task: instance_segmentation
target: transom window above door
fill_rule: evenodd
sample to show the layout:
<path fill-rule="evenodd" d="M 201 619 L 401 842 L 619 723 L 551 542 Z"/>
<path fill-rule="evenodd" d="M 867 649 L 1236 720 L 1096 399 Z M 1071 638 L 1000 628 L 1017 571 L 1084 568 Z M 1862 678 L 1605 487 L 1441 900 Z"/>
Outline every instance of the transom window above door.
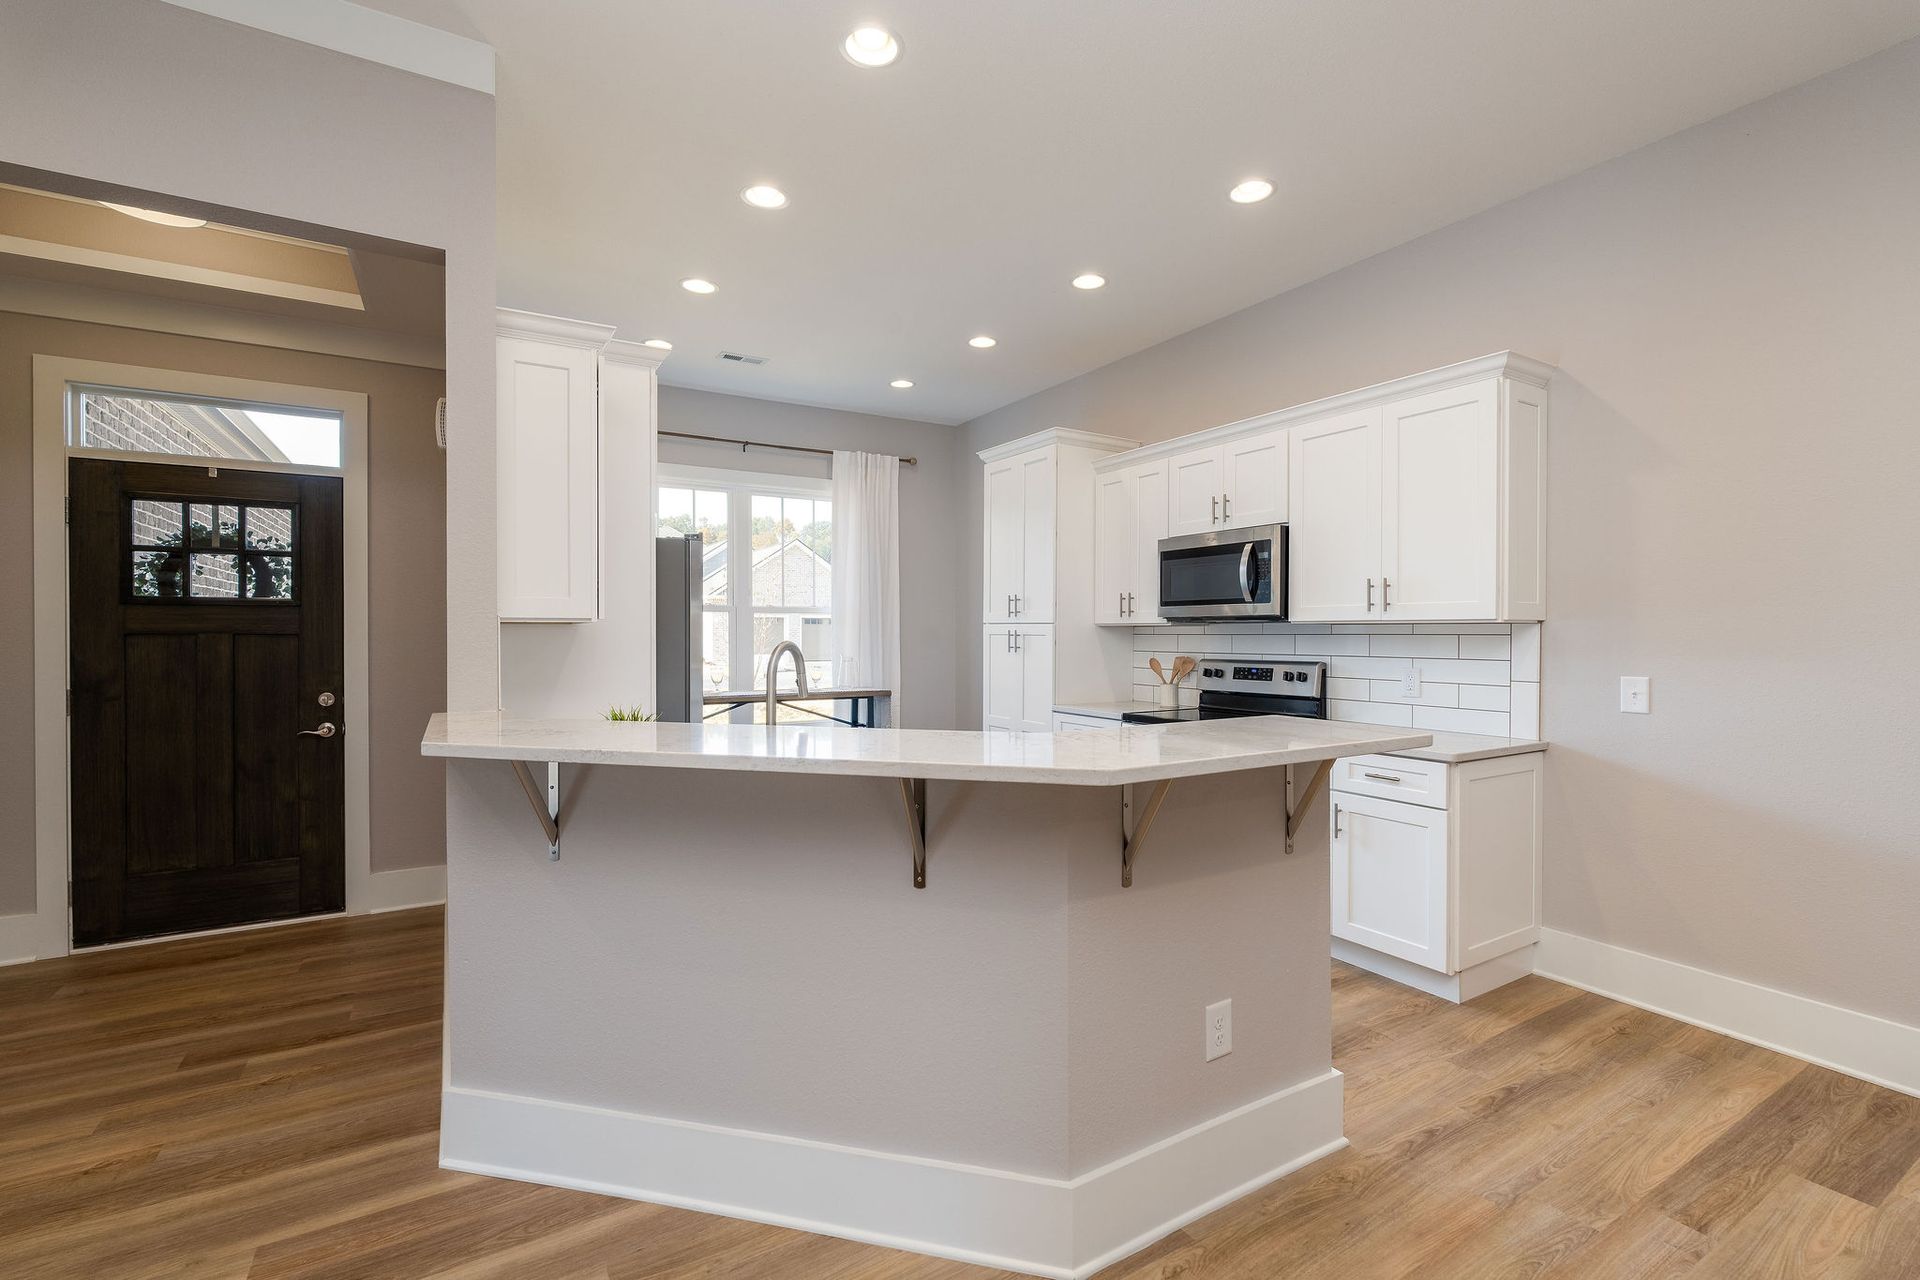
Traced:
<path fill-rule="evenodd" d="M 344 420 L 340 414 L 328 411 L 78 386 L 71 388 L 69 443 L 76 448 L 142 455 L 168 455 L 332 468 L 343 467 Z"/>
<path fill-rule="evenodd" d="M 132 498 L 127 505 L 129 560 L 128 595 L 134 602 L 189 601 L 292 603 L 296 600 L 295 533 L 298 507 L 277 504 L 193 502 L 159 498 Z"/>

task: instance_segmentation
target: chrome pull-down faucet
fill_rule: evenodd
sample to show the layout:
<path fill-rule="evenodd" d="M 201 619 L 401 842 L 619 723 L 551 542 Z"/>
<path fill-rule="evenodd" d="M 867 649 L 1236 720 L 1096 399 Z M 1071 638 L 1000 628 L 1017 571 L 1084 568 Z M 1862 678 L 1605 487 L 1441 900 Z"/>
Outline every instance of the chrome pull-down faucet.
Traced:
<path fill-rule="evenodd" d="M 777 722 L 777 712 L 780 699 L 777 690 L 777 675 L 782 655 L 790 651 L 793 656 L 798 696 L 804 696 L 809 692 L 803 652 L 798 644 L 790 640 L 783 640 L 773 648 L 770 654 L 766 674 L 766 723 L 771 726 Z"/>

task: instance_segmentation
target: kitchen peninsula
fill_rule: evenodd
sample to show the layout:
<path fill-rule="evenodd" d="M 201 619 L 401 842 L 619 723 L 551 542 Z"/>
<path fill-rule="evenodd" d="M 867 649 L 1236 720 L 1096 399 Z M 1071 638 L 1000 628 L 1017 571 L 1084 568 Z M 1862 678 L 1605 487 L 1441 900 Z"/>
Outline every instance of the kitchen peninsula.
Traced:
<path fill-rule="evenodd" d="M 1341 1146 L 1341 1075 L 1331 1067 L 1324 778 L 1332 759 L 1424 746 L 1424 731 L 1274 717 L 1060 734 L 632 723 L 436 714 L 421 750 L 449 760 L 449 897 L 443 1165 L 697 1208 L 1050 1276 L 1084 1276 L 1205 1212 Z"/>

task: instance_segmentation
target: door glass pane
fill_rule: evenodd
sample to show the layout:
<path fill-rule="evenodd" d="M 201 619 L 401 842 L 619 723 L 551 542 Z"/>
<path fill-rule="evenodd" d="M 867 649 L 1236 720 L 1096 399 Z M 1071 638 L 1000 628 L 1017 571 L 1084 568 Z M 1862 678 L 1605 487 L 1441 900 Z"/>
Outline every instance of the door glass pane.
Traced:
<path fill-rule="evenodd" d="M 246 596 L 251 599 L 274 600 L 289 600 L 293 599 L 294 561 L 291 554 L 249 553 L 242 558 L 246 576 Z"/>
<path fill-rule="evenodd" d="M 174 599 L 185 595 L 183 554 L 178 551 L 168 550 L 137 550 L 133 553 L 132 576 L 132 595 L 141 598 Z"/>
<path fill-rule="evenodd" d="M 284 408 L 245 408 L 215 401 L 151 396 L 100 390 L 81 391 L 77 446 L 137 453 L 268 461 L 335 468 L 342 466 L 343 419 L 337 414 Z"/>
<path fill-rule="evenodd" d="M 181 503 L 146 500 L 134 500 L 131 509 L 131 543 L 135 546 L 175 547 L 181 546 L 183 531 L 183 508 Z"/>
<path fill-rule="evenodd" d="M 239 511 L 234 505 L 191 504 L 188 509 L 189 536 L 191 545 L 197 548 L 237 548 L 239 544 Z"/>
<path fill-rule="evenodd" d="M 250 549 L 265 550 L 291 550 L 293 546 L 293 509 L 289 507 L 250 505 L 244 508 L 245 546 Z"/>
<path fill-rule="evenodd" d="M 232 554 L 194 552 L 191 557 L 192 567 L 191 595 L 198 598 L 237 598 L 239 594 L 239 556 Z"/>

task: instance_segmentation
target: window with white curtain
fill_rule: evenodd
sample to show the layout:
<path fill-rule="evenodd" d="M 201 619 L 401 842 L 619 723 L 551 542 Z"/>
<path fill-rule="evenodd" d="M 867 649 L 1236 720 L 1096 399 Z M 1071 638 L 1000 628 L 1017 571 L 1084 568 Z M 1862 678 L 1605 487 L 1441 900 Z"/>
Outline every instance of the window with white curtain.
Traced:
<path fill-rule="evenodd" d="M 704 542 L 703 655 L 709 689 L 764 690 L 768 655 L 781 640 L 794 640 L 805 654 L 809 682 L 822 687 L 832 686 L 831 594 L 833 530 L 829 480 L 800 477 L 663 466 L 658 494 L 659 533 L 664 536 L 699 534 Z M 791 686 L 789 668 L 783 663 L 782 685 Z"/>

